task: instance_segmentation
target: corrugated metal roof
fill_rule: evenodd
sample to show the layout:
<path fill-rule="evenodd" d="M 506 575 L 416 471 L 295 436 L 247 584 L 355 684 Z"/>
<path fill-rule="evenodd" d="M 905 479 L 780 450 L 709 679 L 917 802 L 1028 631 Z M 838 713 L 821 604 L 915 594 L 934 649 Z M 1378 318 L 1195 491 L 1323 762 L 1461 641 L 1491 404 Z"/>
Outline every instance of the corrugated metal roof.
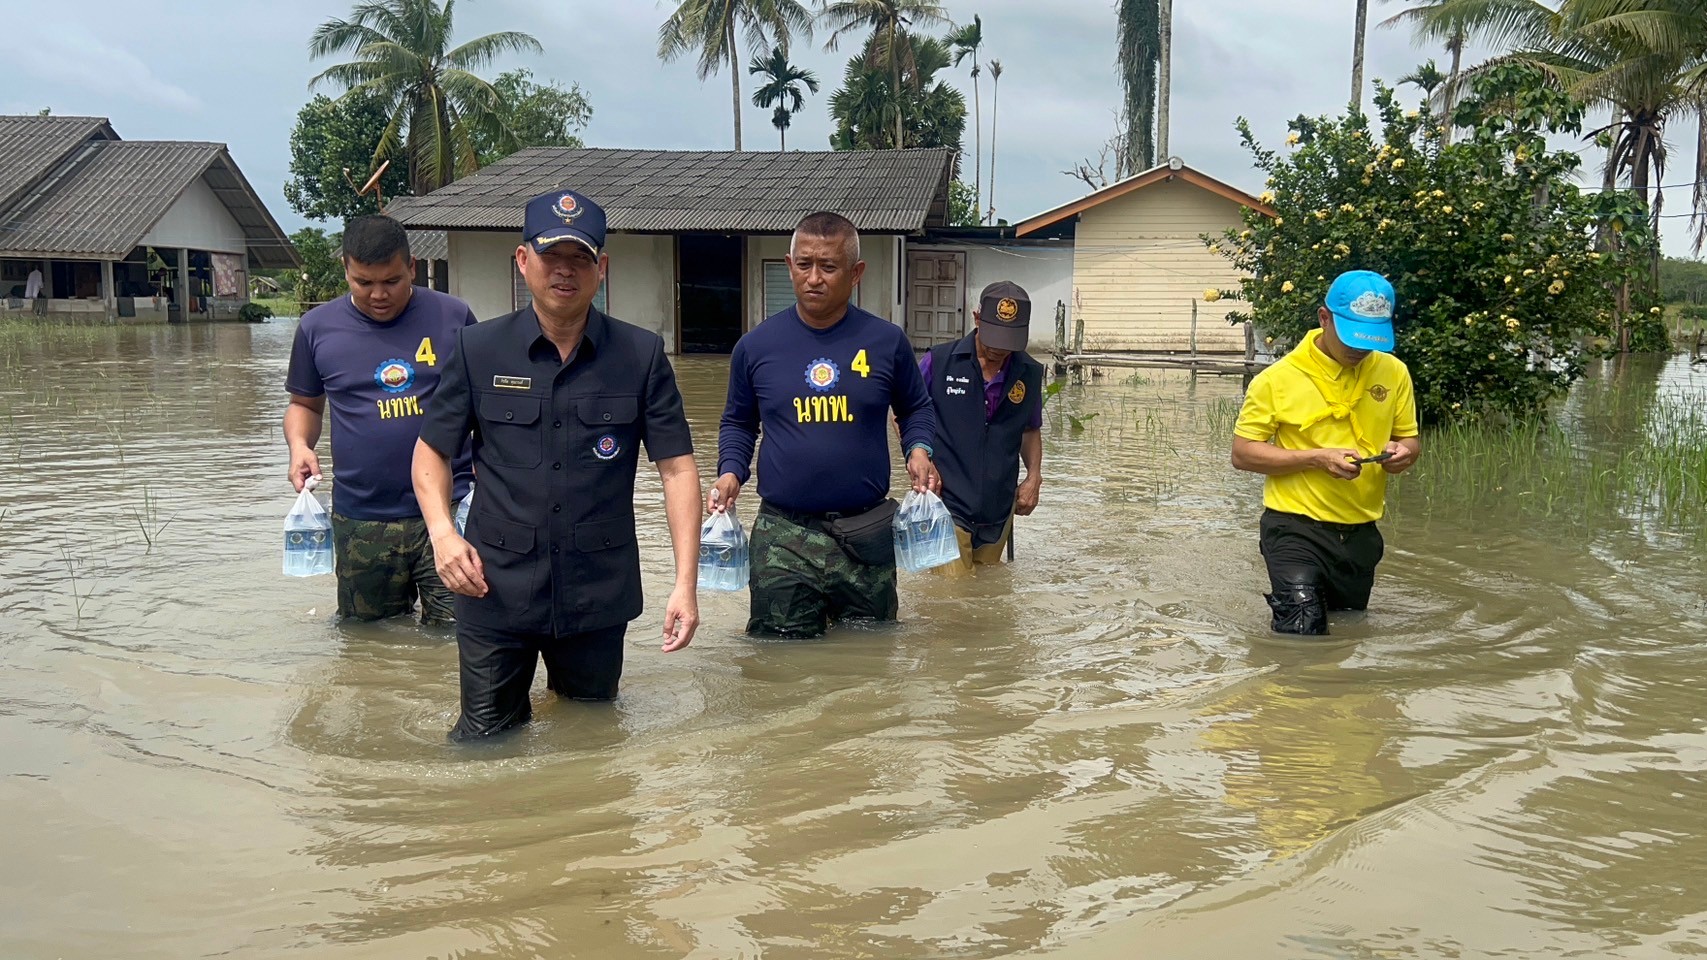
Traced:
<path fill-rule="evenodd" d="M 878 151 L 749 152 L 531 148 L 423 197 L 397 198 L 387 212 L 414 229 L 521 229 L 525 201 L 553 189 L 575 189 L 604 207 L 612 231 L 651 232 L 789 233 L 805 214 L 826 209 L 847 215 L 861 231 L 905 233 L 943 222 L 952 152 L 946 148 Z"/>
<path fill-rule="evenodd" d="M 76 149 L 92 139 L 117 140 L 117 136 L 104 119 L 90 117 L 26 116 L 0 115 L 0 211 L 4 211 L 22 199 L 31 187 L 50 173 Z"/>
<path fill-rule="evenodd" d="M 407 233 L 411 256 L 418 260 L 448 260 L 448 237 L 443 231 L 431 230 L 408 230 Z"/>
<path fill-rule="evenodd" d="M 283 233 L 220 143 L 165 141 L 112 141 L 92 143 L 37 188 L 41 195 L 6 213 L 0 224 L 0 255 L 120 259 L 127 255 L 194 181 L 203 178 L 244 232 L 252 261 L 262 268 L 297 266 L 299 259 Z"/>

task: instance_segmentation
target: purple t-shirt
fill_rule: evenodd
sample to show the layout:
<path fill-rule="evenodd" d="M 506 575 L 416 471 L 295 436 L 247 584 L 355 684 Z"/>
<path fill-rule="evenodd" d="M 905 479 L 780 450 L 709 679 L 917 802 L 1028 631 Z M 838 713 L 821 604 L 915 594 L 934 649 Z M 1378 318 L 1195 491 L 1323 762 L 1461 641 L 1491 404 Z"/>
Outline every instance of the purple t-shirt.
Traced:
<path fill-rule="evenodd" d="M 1006 378 L 1012 366 L 1012 354 L 1004 361 L 998 373 L 986 382 L 984 390 L 987 422 L 992 419 L 1003 398 Z M 922 355 L 919 363 L 923 379 L 929 384 L 933 368 L 932 354 L 928 351 Z M 1026 432 L 1040 430 L 1042 425 L 1041 404 L 1033 410 L 1025 428 Z"/>
<path fill-rule="evenodd" d="M 301 320 L 295 336 L 286 384 L 288 393 L 305 397 L 325 396 L 331 409 L 331 450 L 335 470 L 334 511 L 353 520 L 387 520 L 420 517 L 411 479 L 412 454 L 426 406 L 458 341 L 460 329 L 477 321 L 464 301 L 426 288 L 415 287 L 402 314 L 383 324 L 363 315 L 347 295 L 309 311 Z M 455 475 L 453 502 L 466 494 L 472 473 L 470 450 L 465 445 L 452 462 Z"/>

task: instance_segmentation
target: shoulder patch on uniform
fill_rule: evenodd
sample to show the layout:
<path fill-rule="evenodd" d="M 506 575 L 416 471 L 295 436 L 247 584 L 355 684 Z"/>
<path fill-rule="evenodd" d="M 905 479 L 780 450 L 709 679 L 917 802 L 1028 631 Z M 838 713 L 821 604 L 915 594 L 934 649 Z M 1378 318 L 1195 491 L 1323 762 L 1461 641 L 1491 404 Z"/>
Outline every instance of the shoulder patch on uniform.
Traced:
<path fill-rule="evenodd" d="M 1010 402 L 1017 404 L 1023 402 L 1027 394 L 1025 383 L 1022 381 L 1018 381 L 1013 384 L 1007 395 Z"/>
<path fill-rule="evenodd" d="M 527 390 L 531 389 L 531 377 L 525 377 L 496 375 L 492 378 L 494 388 L 506 389 Z"/>

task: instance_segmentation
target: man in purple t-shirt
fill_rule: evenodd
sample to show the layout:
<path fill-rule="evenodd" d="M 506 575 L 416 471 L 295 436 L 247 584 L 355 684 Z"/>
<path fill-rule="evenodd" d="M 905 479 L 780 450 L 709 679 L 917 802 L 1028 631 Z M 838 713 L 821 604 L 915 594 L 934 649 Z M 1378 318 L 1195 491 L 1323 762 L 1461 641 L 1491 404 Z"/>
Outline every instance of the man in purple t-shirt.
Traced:
<path fill-rule="evenodd" d="M 285 386 L 291 397 L 282 428 L 290 451 L 289 479 L 297 491 L 322 472 L 315 452 L 328 399 L 331 405 L 332 453 L 336 469 L 332 516 L 340 617 L 373 620 L 412 612 L 418 595 L 423 623 L 446 623 L 454 619 L 452 597 L 437 574 L 430 542 L 414 493 L 410 462 L 424 413 L 462 328 L 477 321 L 462 300 L 414 285 L 414 263 L 403 226 L 386 216 L 368 216 L 346 221 L 341 245 L 349 294 L 309 311 L 301 320 L 295 338 Z M 455 457 L 455 499 L 467 495 L 473 472 L 467 446 Z"/>

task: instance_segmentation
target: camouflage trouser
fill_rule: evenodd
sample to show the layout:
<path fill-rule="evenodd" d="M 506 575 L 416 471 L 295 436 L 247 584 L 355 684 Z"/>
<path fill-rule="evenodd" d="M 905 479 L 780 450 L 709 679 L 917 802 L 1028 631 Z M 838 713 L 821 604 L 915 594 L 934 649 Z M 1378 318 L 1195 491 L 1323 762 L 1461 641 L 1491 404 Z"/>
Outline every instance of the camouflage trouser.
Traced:
<path fill-rule="evenodd" d="M 831 536 L 819 530 L 802 527 L 763 510 L 757 516 L 750 540 L 751 571 L 749 633 L 801 638 L 821 636 L 832 622 L 850 619 L 895 621 L 898 613 L 895 565 L 875 566 L 859 563 L 848 556 Z"/>
<path fill-rule="evenodd" d="M 436 573 L 433 552 L 423 519 L 381 520 L 355 520 L 332 514 L 334 551 L 338 584 L 338 617 L 373 620 L 411 613 L 419 595 L 422 622 L 429 625 L 454 622 L 453 598 Z"/>

